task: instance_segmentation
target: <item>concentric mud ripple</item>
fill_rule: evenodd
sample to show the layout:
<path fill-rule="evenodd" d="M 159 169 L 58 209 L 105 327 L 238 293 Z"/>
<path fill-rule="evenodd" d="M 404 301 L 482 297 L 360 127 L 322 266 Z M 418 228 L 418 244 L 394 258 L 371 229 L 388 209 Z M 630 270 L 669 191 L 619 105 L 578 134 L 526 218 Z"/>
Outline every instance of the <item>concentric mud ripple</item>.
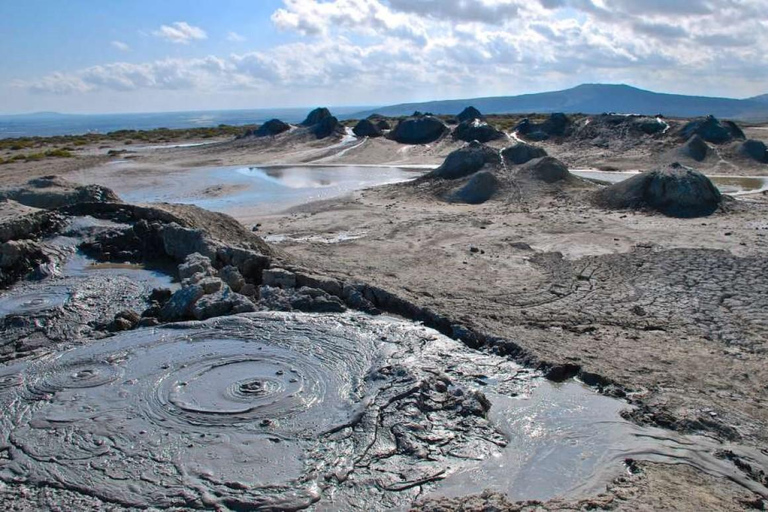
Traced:
<path fill-rule="evenodd" d="M 16 294 L 11 294 L 0 296 L 0 317 L 12 315 L 29 315 L 53 309 L 64 306 L 68 301 L 70 297 L 70 291 L 65 287 L 50 286 L 44 290 L 26 293 Z"/>
<path fill-rule="evenodd" d="M 351 423 L 376 387 L 364 379 L 377 363 L 384 345 L 374 332 L 363 332 L 354 319 L 266 314 L 183 325 L 173 328 L 130 332 L 107 341 L 76 348 L 54 358 L 8 367 L 0 377 L 0 402 L 6 412 L 0 421 L 0 446 L 9 445 L 10 461 L 0 467 L 0 478 L 43 483 L 96 494 L 103 499 L 138 506 L 207 508 L 219 506 L 291 509 L 303 508 L 320 499 L 317 471 L 325 454 L 323 435 Z"/>

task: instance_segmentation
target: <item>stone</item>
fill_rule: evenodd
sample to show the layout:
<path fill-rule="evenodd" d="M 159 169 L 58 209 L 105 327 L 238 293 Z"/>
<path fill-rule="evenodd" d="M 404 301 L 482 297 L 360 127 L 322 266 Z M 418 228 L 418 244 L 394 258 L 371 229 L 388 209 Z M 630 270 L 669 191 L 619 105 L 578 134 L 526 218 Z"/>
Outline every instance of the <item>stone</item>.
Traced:
<path fill-rule="evenodd" d="M 255 136 L 260 138 L 265 137 L 271 136 L 275 136 L 290 130 L 290 125 L 278 119 L 271 119 L 260 126 L 253 134 Z"/>
<path fill-rule="evenodd" d="M 228 265 L 219 270 L 219 278 L 230 287 L 233 291 L 238 292 L 245 286 L 246 282 L 239 270 L 235 266 Z"/>
<path fill-rule="evenodd" d="M 183 280 L 191 277 L 199 273 L 205 275 L 212 275 L 215 273 L 210 258 L 206 257 L 199 253 L 195 252 L 186 256 L 183 263 L 178 266 L 178 274 L 180 279 Z"/>
<path fill-rule="evenodd" d="M 739 145 L 738 151 L 740 155 L 760 163 L 768 163 L 768 149 L 765 143 L 761 141 L 751 139 L 745 141 Z"/>
<path fill-rule="evenodd" d="M 283 269 L 277 268 L 265 270 L 262 273 L 262 284 L 267 286 L 281 288 L 296 288 L 296 277 L 293 273 Z"/>
<path fill-rule="evenodd" d="M 683 126 L 680 130 L 679 134 L 683 139 L 687 140 L 694 135 L 698 135 L 707 142 L 718 144 L 729 142 L 735 139 L 744 140 L 746 138 L 742 130 L 734 123 L 730 121 L 720 121 L 712 115 L 702 118 L 694 119 Z"/>
<path fill-rule="evenodd" d="M 484 120 L 485 118 L 478 109 L 472 106 L 467 106 L 462 112 L 457 115 L 457 120 L 461 123 L 474 120 L 476 119 L 480 120 Z"/>
<path fill-rule="evenodd" d="M 681 154 L 698 162 L 704 161 L 710 153 L 710 148 L 702 137 L 697 134 L 693 134 L 688 140 L 680 149 L 680 154 Z"/>
<path fill-rule="evenodd" d="M 206 294 L 202 286 L 196 285 L 191 285 L 176 291 L 162 308 L 159 317 L 163 322 L 170 322 L 188 319 L 192 317 L 192 310 L 196 302 Z"/>
<path fill-rule="evenodd" d="M 532 160 L 521 167 L 518 176 L 548 183 L 553 183 L 567 179 L 572 176 L 567 167 L 562 162 L 555 158 L 549 156 Z"/>
<path fill-rule="evenodd" d="M 323 107 L 312 110 L 301 124 L 303 126 L 308 127 L 316 125 L 325 119 L 332 117 L 331 112 L 326 108 Z"/>

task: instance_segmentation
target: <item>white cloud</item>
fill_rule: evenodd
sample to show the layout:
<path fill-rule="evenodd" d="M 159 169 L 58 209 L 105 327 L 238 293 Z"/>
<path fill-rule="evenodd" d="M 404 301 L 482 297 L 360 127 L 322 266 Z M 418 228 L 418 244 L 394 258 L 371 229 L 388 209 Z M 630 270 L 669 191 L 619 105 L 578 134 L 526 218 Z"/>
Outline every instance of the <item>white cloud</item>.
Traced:
<path fill-rule="evenodd" d="M 123 42 L 115 40 L 110 43 L 113 47 L 121 51 L 125 52 L 130 51 L 130 46 L 127 44 Z"/>
<path fill-rule="evenodd" d="M 180 44 L 188 44 L 194 40 L 200 40 L 207 39 L 207 35 L 205 31 L 199 27 L 191 26 L 187 22 L 176 22 L 171 25 L 162 25 L 159 30 L 152 32 L 156 36 L 162 38 L 170 42 Z"/>
<path fill-rule="evenodd" d="M 243 42 L 247 40 L 244 36 L 241 35 L 236 32 L 230 31 L 227 35 L 226 39 L 231 42 Z"/>
<path fill-rule="evenodd" d="M 352 91 L 370 103 L 380 103 L 383 94 L 409 99 L 506 94 L 574 85 L 578 82 L 625 82 L 679 92 L 753 95 L 764 91 L 768 65 L 768 54 L 760 50 L 768 45 L 768 32 L 757 8 L 767 0 L 649 0 L 646 10 L 629 0 L 391 0 L 284 0 L 284 6 L 273 13 L 272 22 L 277 28 L 300 35 L 298 41 L 242 54 L 191 59 L 166 59 L 142 64 L 114 63 L 69 73 L 55 73 L 21 85 L 36 93 L 70 94 L 97 91 L 128 91 L 144 89 L 204 91 L 259 90 L 262 96 L 293 93 L 307 97 L 323 93 L 344 98 L 342 91 Z M 155 34 L 180 44 L 207 37 L 203 30 L 179 21 Z M 236 42 L 240 36 L 232 31 L 226 39 Z"/>

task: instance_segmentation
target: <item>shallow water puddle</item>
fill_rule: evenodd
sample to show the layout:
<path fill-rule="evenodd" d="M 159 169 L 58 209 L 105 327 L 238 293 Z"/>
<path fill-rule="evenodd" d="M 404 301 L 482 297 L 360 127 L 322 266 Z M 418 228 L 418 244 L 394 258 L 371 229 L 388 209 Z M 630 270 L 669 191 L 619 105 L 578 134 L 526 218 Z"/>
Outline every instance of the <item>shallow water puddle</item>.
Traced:
<path fill-rule="evenodd" d="M 61 486 L 129 505 L 167 507 L 267 507 L 292 510 L 315 505 L 320 511 L 357 507 L 376 511 L 405 507 L 419 495 L 460 495 L 492 488 L 522 499 L 578 496 L 600 490 L 622 471 L 625 457 L 687 463 L 756 488 L 728 462 L 713 457 L 716 442 L 633 426 L 617 415 L 625 403 L 601 396 L 574 382 L 558 386 L 547 383 L 536 374 L 496 355 L 478 352 L 422 326 L 397 319 L 356 314 L 318 315 L 283 313 L 257 313 L 161 328 L 137 330 L 32 361 L 3 366 L 0 370 L 0 403 L 6 412 L 0 421 L 0 446 L 8 455 L 0 463 L 0 479 Z"/>
<path fill-rule="evenodd" d="M 369 166 L 274 166 L 270 167 L 231 167 L 189 170 L 182 175 L 172 174 L 154 181 L 150 186 L 117 184 L 109 184 L 124 200 L 134 203 L 161 202 L 172 202 L 193 204 L 213 211 L 232 212 L 246 208 L 254 212 L 271 213 L 314 201 L 335 198 L 363 188 L 411 180 L 424 173 L 420 170 Z"/>

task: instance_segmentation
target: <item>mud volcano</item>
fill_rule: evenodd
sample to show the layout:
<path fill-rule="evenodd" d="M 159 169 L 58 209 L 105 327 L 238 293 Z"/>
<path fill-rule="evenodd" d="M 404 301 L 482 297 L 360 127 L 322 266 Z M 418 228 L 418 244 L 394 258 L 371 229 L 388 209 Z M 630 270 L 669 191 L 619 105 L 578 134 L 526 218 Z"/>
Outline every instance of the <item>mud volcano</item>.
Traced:
<path fill-rule="evenodd" d="M 715 212 L 719 206 L 722 198 L 720 192 L 706 176 L 693 169 L 675 163 L 665 168 L 649 171 L 605 188 L 596 194 L 596 202 L 605 207 L 615 209 L 634 209 L 647 207 L 658 211 L 668 216 L 686 218 L 706 216 Z"/>

